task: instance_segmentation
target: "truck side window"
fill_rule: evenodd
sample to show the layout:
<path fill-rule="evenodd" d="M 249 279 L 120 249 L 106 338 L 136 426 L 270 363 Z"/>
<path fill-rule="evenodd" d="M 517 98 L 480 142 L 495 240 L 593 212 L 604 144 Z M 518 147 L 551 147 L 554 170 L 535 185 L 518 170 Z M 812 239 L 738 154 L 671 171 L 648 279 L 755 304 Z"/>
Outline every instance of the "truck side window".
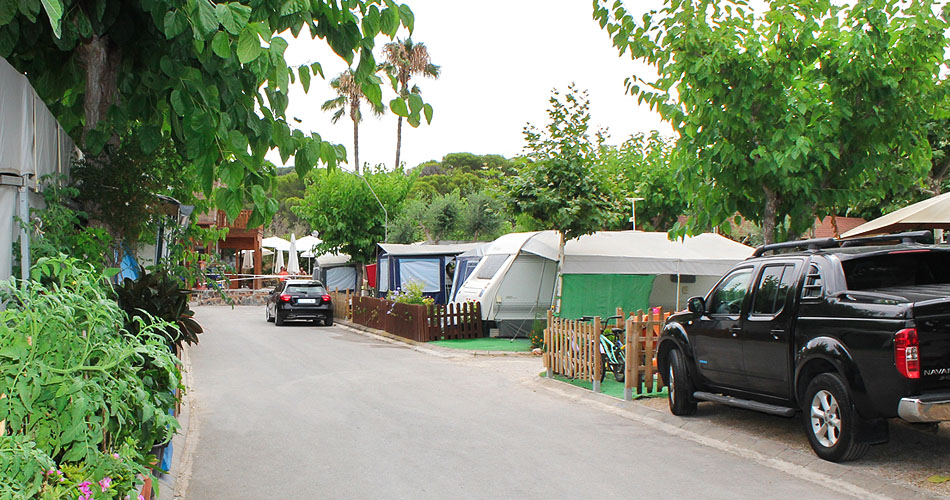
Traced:
<path fill-rule="evenodd" d="M 714 292 L 711 298 L 708 309 L 710 314 L 720 314 L 737 315 L 740 313 L 743 300 L 748 290 L 752 275 L 752 269 L 742 269 L 736 271 L 724 279 Z"/>
<path fill-rule="evenodd" d="M 802 293 L 802 299 L 808 299 L 821 298 L 823 295 L 823 279 L 819 268 L 816 264 L 811 264 L 806 278 Z"/>
<path fill-rule="evenodd" d="M 772 316 L 779 314 L 783 309 L 787 299 L 789 289 L 793 286 L 793 281 L 795 274 L 795 266 L 790 264 L 766 265 L 761 274 L 756 290 L 752 314 Z"/>

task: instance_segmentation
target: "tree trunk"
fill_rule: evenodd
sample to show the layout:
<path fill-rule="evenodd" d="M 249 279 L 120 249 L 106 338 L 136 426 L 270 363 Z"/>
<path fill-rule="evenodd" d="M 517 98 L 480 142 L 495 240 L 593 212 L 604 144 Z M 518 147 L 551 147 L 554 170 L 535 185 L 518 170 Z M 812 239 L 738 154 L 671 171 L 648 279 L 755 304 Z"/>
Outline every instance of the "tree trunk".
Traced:
<path fill-rule="evenodd" d="M 762 223 L 764 242 L 766 244 L 770 244 L 775 242 L 775 235 L 777 214 L 779 201 L 776 193 L 766 186 L 762 186 L 766 197 L 766 204 L 763 216 L 763 225 Z"/>
<path fill-rule="evenodd" d="M 356 288 L 354 291 L 354 296 L 362 296 L 364 288 L 363 289 L 363 284 L 365 273 L 365 264 L 359 262 L 356 267 Z"/>
<path fill-rule="evenodd" d="M 358 122 L 354 120 L 353 138 L 354 144 L 354 157 L 355 171 L 357 175 L 361 175 L 361 169 L 359 161 L 358 131 Z"/>
<path fill-rule="evenodd" d="M 561 305 L 562 283 L 563 276 L 562 272 L 563 268 L 565 252 L 565 237 L 563 231 L 558 231 L 559 240 L 558 257 L 558 264 L 556 276 L 555 289 L 553 297 L 553 306 L 556 313 L 560 313 Z"/>
<path fill-rule="evenodd" d="M 109 108 L 115 101 L 117 94 L 117 73 L 121 55 L 121 49 L 117 45 L 112 44 L 108 36 L 93 35 L 92 37 L 82 42 L 77 50 L 79 63 L 85 71 L 86 83 L 83 103 L 85 119 L 82 140 L 85 144 L 86 134 L 105 118 Z M 113 137 L 110 142 L 117 142 L 118 137 Z"/>
<path fill-rule="evenodd" d="M 397 120 L 397 140 L 396 149 L 395 164 L 395 168 L 398 168 L 400 163 L 401 143 L 401 134 L 403 117 L 399 116 Z"/>

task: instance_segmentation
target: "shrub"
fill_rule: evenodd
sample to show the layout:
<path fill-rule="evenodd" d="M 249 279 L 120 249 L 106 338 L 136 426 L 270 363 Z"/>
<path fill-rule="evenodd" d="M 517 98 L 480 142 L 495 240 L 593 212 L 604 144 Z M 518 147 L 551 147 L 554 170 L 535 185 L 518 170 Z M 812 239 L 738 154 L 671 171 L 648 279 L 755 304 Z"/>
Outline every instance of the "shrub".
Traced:
<path fill-rule="evenodd" d="M 387 293 L 387 300 L 397 303 L 423 305 L 430 306 L 434 303 L 434 299 L 423 295 L 424 284 L 417 281 L 408 281 L 402 289 L 392 290 Z"/>
<path fill-rule="evenodd" d="M 544 334 L 543 332 L 546 327 L 546 322 L 536 318 L 533 322 L 531 332 L 530 334 L 531 348 L 544 348 Z"/>
<path fill-rule="evenodd" d="M 168 344 L 180 347 L 182 342 L 198 344 L 198 334 L 204 330 L 193 318 L 194 314 L 188 304 L 190 291 L 183 287 L 183 282 L 163 271 L 148 273 L 143 269 L 138 280 L 125 279 L 122 285 L 115 287 L 115 296 L 120 308 L 125 312 L 128 318 L 125 328 L 131 335 L 137 335 L 139 330 L 138 319 L 150 317 L 160 319 L 167 323 L 161 330 Z"/>
<path fill-rule="evenodd" d="M 60 256 L 39 259 L 31 270 L 31 280 L 24 289 L 15 282 L 0 283 L 0 299 L 7 303 L 7 309 L 0 312 L 0 395 L 0 421 L 5 421 L 5 438 L 0 441 L 0 485 L 20 484 L 20 491 L 0 490 L 0 499 L 39 498 L 76 498 L 90 484 L 101 490 L 108 483 L 108 495 L 100 490 L 98 497 L 121 498 L 134 492 L 138 474 L 146 474 L 153 445 L 167 442 L 178 428 L 178 422 L 166 412 L 176 401 L 171 389 L 180 388 L 180 373 L 163 334 L 169 323 L 146 316 L 137 318 L 138 332 L 134 337 L 123 330 L 126 317 L 111 296 L 104 276 L 76 260 Z"/>

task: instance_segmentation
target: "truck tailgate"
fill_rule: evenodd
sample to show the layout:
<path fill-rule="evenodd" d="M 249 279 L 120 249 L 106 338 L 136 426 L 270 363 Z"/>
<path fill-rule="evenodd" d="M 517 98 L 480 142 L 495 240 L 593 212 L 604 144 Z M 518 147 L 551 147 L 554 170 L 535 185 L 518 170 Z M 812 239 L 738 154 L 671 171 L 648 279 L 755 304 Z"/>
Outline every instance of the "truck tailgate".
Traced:
<path fill-rule="evenodd" d="M 915 303 L 913 307 L 919 342 L 919 357 L 920 361 L 922 389 L 950 388 L 950 297 L 943 298 L 927 300 Z"/>

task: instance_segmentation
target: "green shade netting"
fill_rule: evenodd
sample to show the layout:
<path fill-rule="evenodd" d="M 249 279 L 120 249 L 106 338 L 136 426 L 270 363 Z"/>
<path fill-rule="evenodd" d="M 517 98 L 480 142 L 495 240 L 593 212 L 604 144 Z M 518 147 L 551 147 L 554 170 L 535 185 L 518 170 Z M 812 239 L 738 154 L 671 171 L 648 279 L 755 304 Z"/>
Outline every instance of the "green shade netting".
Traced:
<path fill-rule="evenodd" d="M 598 316 L 607 317 L 616 314 L 616 307 L 622 307 L 626 315 L 633 311 L 642 310 L 647 311 L 650 306 L 649 301 L 655 277 L 654 275 L 586 274 L 564 274 L 563 279 L 560 317 L 574 319 L 584 316 Z"/>

